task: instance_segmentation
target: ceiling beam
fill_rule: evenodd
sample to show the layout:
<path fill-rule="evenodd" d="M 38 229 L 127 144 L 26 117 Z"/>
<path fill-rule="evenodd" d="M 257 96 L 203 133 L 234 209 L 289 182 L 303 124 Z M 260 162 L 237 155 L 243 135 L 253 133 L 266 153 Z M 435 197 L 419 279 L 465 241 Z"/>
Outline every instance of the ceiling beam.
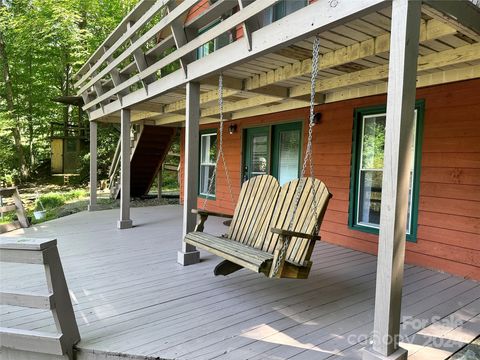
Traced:
<path fill-rule="evenodd" d="M 417 76 L 417 88 L 458 81 L 468 80 L 480 78 L 480 65 L 471 66 L 469 65 L 465 67 L 425 74 Z M 374 85 L 353 87 L 327 93 L 326 94 L 325 102 L 328 103 L 363 97 L 377 95 L 386 93 L 387 89 L 387 82 L 382 82 L 384 83 Z"/>
<path fill-rule="evenodd" d="M 419 57 L 418 62 L 418 73 L 446 66 L 459 64 L 480 59 L 480 42 L 472 45 L 467 45 L 462 47 L 428 55 Z M 379 66 L 342 75 L 318 81 L 316 87 L 316 92 L 326 92 L 337 89 L 358 85 L 372 81 L 384 80 L 388 78 L 388 64 Z M 290 89 L 290 97 L 293 98 L 304 96 L 310 94 L 310 84 L 302 84 L 294 87 Z"/>

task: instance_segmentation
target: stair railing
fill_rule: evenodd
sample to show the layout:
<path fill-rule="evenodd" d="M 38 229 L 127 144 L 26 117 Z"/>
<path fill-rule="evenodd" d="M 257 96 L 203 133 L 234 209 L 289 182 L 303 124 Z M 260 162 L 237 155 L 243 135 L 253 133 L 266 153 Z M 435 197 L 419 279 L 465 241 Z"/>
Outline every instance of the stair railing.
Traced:
<path fill-rule="evenodd" d="M 121 140 L 119 139 L 112 161 L 109 171 L 109 186 L 110 194 L 112 198 L 116 198 L 120 185 L 120 178 L 121 150 Z M 131 130 L 130 143 L 131 153 L 130 157 L 132 157 L 136 148 L 142 132 L 144 128 L 143 124 L 135 124 L 131 126 Z"/>

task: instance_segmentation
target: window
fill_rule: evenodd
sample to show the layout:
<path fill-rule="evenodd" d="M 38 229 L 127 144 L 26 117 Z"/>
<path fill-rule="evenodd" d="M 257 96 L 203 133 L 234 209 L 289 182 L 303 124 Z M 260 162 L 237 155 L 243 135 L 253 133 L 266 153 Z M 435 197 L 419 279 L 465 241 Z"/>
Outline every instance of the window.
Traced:
<path fill-rule="evenodd" d="M 374 108 L 360 109 L 355 112 L 355 120 L 351 183 L 349 224 L 352 228 L 368 232 L 379 233 L 381 198 L 384 158 L 386 108 L 383 106 Z M 423 108 L 423 102 L 417 102 L 415 113 L 415 127 L 413 143 L 411 150 L 414 161 L 410 170 L 409 202 L 407 224 L 407 239 L 414 241 L 416 237 L 419 177 L 421 148 Z"/>
<path fill-rule="evenodd" d="M 198 59 L 202 58 L 215 51 L 227 45 L 232 42 L 232 37 L 230 32 L 225 32 L 216 38 L 204 44 L 198 48 L 196 54 Z M 198 34 L 201 34 L 209 30 L 213 27 L 220 23 L 220 21 L 216 20 L 198 31 Z"/>
<path fill-rule="evenodd" d="M 271 7 L 270 7 L 263 12 L 263 24 L 264 26 L 272 23 L 304 7 L 308 4 L 307 0 L 281 0 Z"/>
<path fill-rule="evenodd" d="M 209 133 L 202 133 L 200 140 L 200 169 L 199 194 L 202 196 L 211 197 L 215 197 L 215 181 L 212 185 L 211 191 L 209 193 L 210 180 L 212 176 L 216 166 L 217 146 L 217 132 L 211 132 Z"/>
<path fill-rule="evenodd" d="M 256 176 L 266 174 L 270 174 L 277 178 L 281 185 L 293 179 L 298 178 L 300 170 L 302 122 L 295 122 L 268 126 L 256 127 L 246 129 L 244 138 L 243 179 L 244 181 Z"/>

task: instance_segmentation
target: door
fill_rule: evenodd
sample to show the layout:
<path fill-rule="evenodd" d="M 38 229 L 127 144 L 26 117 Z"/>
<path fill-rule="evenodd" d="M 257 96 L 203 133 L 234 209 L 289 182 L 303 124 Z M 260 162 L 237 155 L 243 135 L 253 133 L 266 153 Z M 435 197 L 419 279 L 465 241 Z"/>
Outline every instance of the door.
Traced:
<path fill-rule="evenodd" d="M 300 173 L 301 143 L 301 133 L 302 125 L 299 121 L 295 123 L 282 124 L 273 126 L 273 145 L 272 168 L 272 175 L 277 178 L 281 186 L 290 181 L 299 177 Z"/>
<path fill-rule="evenodd" d="M 51 140 L 51 173 L 54 174 L 59 174 L 63 173 L 63 139 L 55 138 Z"/>
<path fill-rule="evenodd" d="M 77 173 L 80 166 L 80 159 L 79 155 L 80 141 L 78 138 L 67 138 L 64 142 L 64 173 L 70 174 Z"/>
<path fill-rule="evenodd" d="M 270 127 L 258 127 L 256 128 L 250 128 L 246 130 L 245 143 L 245 154 L 244 163 L 243 180 L 245 181 L 257 175 L 270 174 Z"/>

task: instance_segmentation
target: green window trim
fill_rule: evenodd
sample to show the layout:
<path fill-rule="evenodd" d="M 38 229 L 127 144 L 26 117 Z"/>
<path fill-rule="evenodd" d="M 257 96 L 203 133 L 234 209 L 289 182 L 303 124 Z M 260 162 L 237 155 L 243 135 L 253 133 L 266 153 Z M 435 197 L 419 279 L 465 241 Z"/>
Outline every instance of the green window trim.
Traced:
<path fill-rule="evenodd" d="M 200 198 L 207 198 L 213 200 L 217 199 L 216 198 L 216 181 L 217 179 L 215 177 L 214 194 L 205 194 L 201 193 L 202 183 L 201 178 L 202 156 L 202 139 L 203 139 L 205 135 L 216 135 L 217 137 L 217 141 L 216 139 L 215 146 L 218 139 L 218 133 L 217 129 L 204 129 L 206 130 L 201 130 L 199 134 L 200 139 L 199 140 L 199 150 L 198 155 L 199 159 L 198 174 L 199 174 L 198 179 L 198 187 L 197 196 Z M 214 155 L 216 160 L 217 153 L 216 150 Z M 210 180 L 210 176 L 208 179 Z M 215 166 L 216 168 L 216 163 Z"/>
<path fill-rule="evenodd" d="M 357 207 L 359 200 L 359 176 L 362 141 L 361 132 L 363 128 L 363 117 L 369 115 L 382 114 L 386 113 L 386 105 L 381 105 L 355 109 L 354 114 L 353 136 L 351 164 L 349 210 L 348 227 L 351 229 L 374 234 L 378 234 L 380 229 L 369 226 L 361 225 L 356 222 L 357 212 Z M 419 197 L 421 169 L 421 163 L 425 106 L 424 100 L 417 100 L 415 106 L 417 112 L 415 142 L 414 166 L 413 171 L 412 198 L 412 203 L 410 225 L 410 232 L 406 237 L 407 241 L 416 242 L 417 238 L 418 219 Z"/>

